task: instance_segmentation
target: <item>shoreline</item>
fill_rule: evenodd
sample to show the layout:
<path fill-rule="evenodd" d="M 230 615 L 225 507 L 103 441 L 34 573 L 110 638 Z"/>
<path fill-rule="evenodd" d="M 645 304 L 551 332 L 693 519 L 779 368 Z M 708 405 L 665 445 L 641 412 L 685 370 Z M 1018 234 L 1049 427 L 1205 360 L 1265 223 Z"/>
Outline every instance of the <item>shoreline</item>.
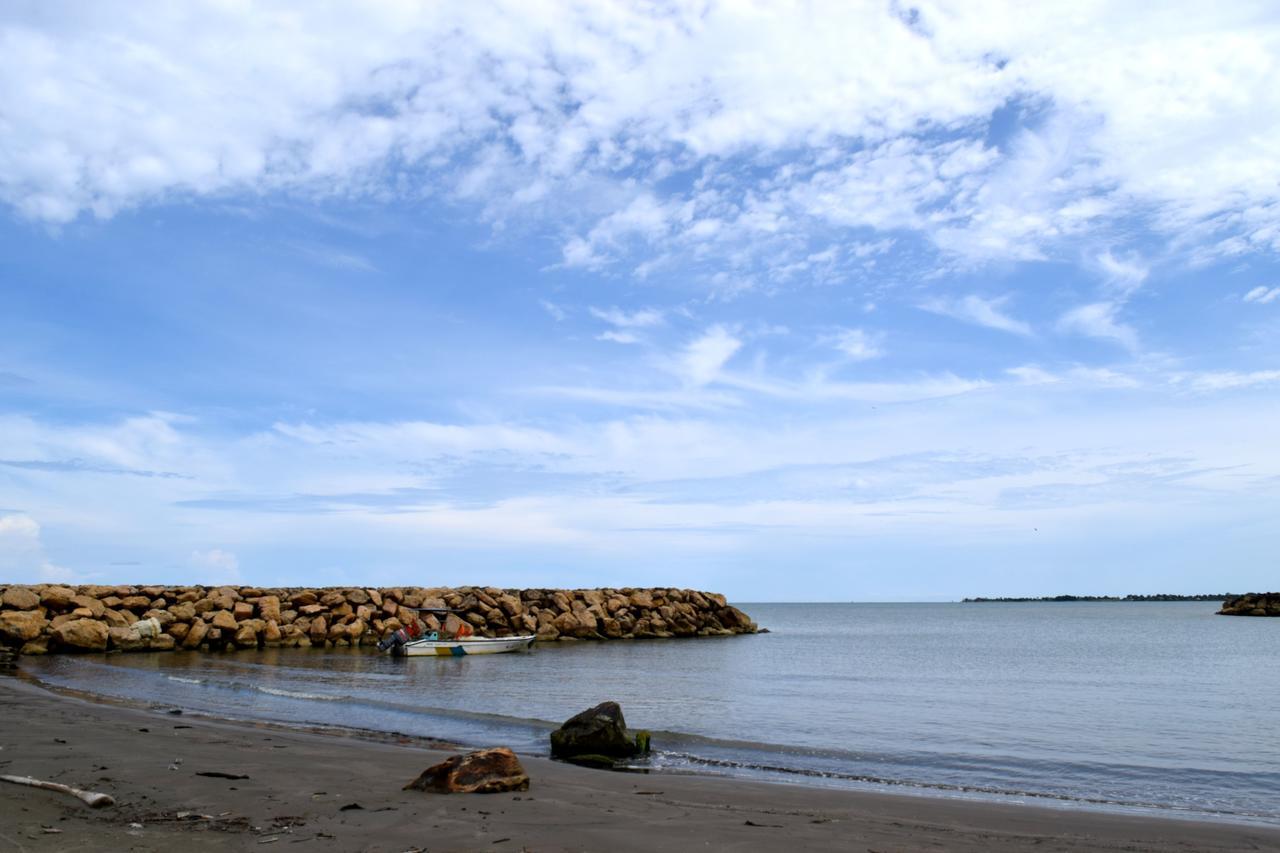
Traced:
<path fill-rule="evenodd" d="M 524 795 L 439 796 L 400 791 L 403 784 L 453 751 L 438 741 L 396 735 L 232 721 L 65 695 L 23 678 L 0 679 L 0 704 L 7 718 L 25 721 L 0 734 L 0 769 L 111 793 L 118 806 L 95 812 L 64 796 L 0 783 L 0 810 L 13 817 L 0 840 L 22 850 L 66 850 L 77 846 L 159 851 L 178 843 L 192 849 L 247 849 L 270 843 L 303 841 L 330 850 L 651 850 L 702 846 L 742 850 L 771 849 L 783 844 L 808 850 L 889 849 L 1018 850 L 1033 846 L 1043 850 L 1225 850 L 1280 849 L 1280 827 L 1177 815 L 1164 816 L 898 792 L 890 793 L 683 773 L 608 773 L 521 755 L 534 784 Z M 203 769 L 249 776 L 243 783 L 195 776 Z"/>

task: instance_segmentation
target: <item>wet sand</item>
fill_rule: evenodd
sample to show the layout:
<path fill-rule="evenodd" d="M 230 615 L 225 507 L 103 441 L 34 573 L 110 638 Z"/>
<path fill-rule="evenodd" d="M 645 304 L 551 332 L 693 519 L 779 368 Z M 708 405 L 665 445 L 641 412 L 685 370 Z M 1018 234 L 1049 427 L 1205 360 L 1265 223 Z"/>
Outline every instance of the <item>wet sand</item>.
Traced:
<path fill-rule="evenodd" d="M 0 677 L 0 774 L 25 775 L 110 794 L 118 805 L 96 811 L 65 795 L 0 783 L 0 850 L 71 851 L 319 850 L 324 851 L 482 851 L 820 850 L 886 853 L 890 851 L 1192 851 L 1280 850 L 1280 828 L 1191 821 L 997 803 L 825 789 L 708 777 L 608 773 L 522 756 L 532 782 L 529 792 L 511 794 L 447 796 L 401 791 L 421 770 L 451 754 L 440 745 L 409 738 L 370 738 L 269 727 L 90 702 L 50 692 L 20 679 Z M 200 773 L 248 777 L 234 779 Z"/>

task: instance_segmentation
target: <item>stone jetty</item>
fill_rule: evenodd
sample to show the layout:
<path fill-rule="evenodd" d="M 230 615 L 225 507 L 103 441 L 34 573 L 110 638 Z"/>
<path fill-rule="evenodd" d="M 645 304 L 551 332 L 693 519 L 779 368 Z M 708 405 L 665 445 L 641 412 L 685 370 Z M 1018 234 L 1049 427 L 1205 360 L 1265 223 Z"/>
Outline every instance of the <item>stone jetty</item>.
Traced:
<path fill-rule="evenodd" d="M 0 589 L 0 645 L 20 649 L 21 653 L 190 650 L 227 651 L 265 647 L 337 647 L 375 644 L 380 638 L 418 618 L 426 630 L 453 629 L 464 619 L 479 636 L 496 637 L 536 633 L 539 641 L 631 639 L 720 636 L 757 632 L 756 624 L 720 594 L 675 588 L 617 589 L 500 589 L 491 587 L 299 588 L 264 588 L 240 586 L 108 586 L 16 585 Z M 434 615 L 417 612 L 414 608 L 451 609 L 443 626 Z"/>
<path fill-rule="evenodd" d="M 1280 592 L 1267 592 L 1265 593 L 1251 593 L 1227 598 L 1217 615 L 1258 616 L 1280 617 Z"/>

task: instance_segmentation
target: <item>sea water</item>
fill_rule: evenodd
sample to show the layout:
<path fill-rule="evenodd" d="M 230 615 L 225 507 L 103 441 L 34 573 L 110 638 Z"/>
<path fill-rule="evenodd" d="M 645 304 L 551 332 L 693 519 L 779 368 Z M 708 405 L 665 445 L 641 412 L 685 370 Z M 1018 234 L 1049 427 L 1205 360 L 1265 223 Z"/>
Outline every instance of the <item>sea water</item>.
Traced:
<path fill-rule="evenodd" d="M 25 658 L 22 668 L 53 685 L 230 717 L 352 727 L 441 738 L 469 745 L 506 745 L 527 753 L 548 753 L 548 731 L 573 714 L 606 699 L 620 702 L 630 727 L 652 730 L 655 753 L 637 765 L 653 772 L 706 772 L 784 781 L 919 793 L 1280 823 L 1280 620 L 1217 617 L 1217 603 L 1104 603 L 934 604 L 740 604 L 769 634 L 721 638 L 540 644 L 528 653 L 452 658 L 389 658 L 366 648 Z"/>

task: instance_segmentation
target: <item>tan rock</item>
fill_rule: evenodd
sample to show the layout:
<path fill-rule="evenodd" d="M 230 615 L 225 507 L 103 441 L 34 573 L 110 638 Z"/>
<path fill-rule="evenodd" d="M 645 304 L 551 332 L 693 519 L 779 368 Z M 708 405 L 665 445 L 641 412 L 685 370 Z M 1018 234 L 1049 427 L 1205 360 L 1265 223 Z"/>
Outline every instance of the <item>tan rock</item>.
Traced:
<path fill-rule="evenodd" d="M 231 612 L 224 610 L 215 611 L 212 621 L 212 626 L 219 629 L 233 632 L 238 629 L 238 622 Z"/>
<path fill-rule="evenodd" d="M 115 609 L 105 608 L 100 620 L 109 627 L 127 627 L 131 622 L 127 617 Z"/>
<path fill-rule="evenodd" d="M 5 608 L 16 610 L 34 610 L 40 605 L 41 597 L 28 588 L 15 586 L 7 589 L 0 601 Z"/>
<path fill-rule="evenodd" d="M 149 640 L 143 639 L 137 631 L 129 627 L 108 628 L 108 639 L 110 647 L 124 652 L 143 650 L 149 647 Z"/>
<path fill-rule="evenodd" d="M 246 622 L 237 629 L 234 635 L 234 643 L 241 648 L 257 647 L 258 643 L 258 635 L 253 625 Z"/>
<path fill-rule="evenodd" d="M 344 601 L 339 605 L 332 608 L 330 614 L 332 618 L 342 618 L 354 615 L 354 608 L 348 603 Z"/>
<path fill-rule="evenodd" d="M 188 590 L 179 594 L 176 599 L 178 603 L 193 603 L 204 597 L 202 592 L 192 590 Z"/>
<path fill-rule="evenodd" d="M 342 593 L 335 591 L 330 591 L 323 594 L 318 602 L 328 608 L 332 608 L 345 603 L 345 598 Z"/>
<path fill-rule="evenodd" d="M 37 610 L 12 610 L 0 611 L 0 636 L 11 643 L 24 642 L 36 639 L 48 623 Z"/>
<path fill-rule="evenodd" d="M 649 609 L 653 607 L 653 600 L 651 594 L 645 590 L 636 590 L 630 594 L 629 599 L 630 605 L 636 608 Z"/>
<path fill-rule="evenodd" d="M 267 595 L 259 598 L 257 605 L 258 613 L 262 619 L 279 623 L 281 620 L 281 605 L 279 597 L 274 595 Z"/>
<path fill-rule="evenodd" d="M 381 605 L 381 611 L 389 617 L 395 616 L 397 614 L 399 606 L 394 599 L 386 598 Z"/>
<path fill-rule="evenodd" d="M 370 598 L 367 592 L 363 589 L 353 589 L 347 591 L 345 594 L 346 601 L 352 605 L 356 606 L 369 603 Z"/>
<path fill-rule="evenodd" d="M 94 618 L 94 613 L 88 608 L 82 607 L 78 607 L 71 611 L 70 615 L 76 618 Z"/>
<path fill-rule="evenodd" d="M 502 611 L 509 617 L 514 618 L 523 615 L 524 611 L 524 605 L 518 597 L 511 595 L 505 594 L 498 597 L 497 602 Z"/>
<path fill-rule="evenodd" d="M 196 613 L 194 604 L 188 601 L 181 601 L 168 608 L 168 612 L 173 616 L 174 620 L 182 622 L 190 622 L 196 618 Z"/>
<path fill-rule="evenodd" d="M 169 611 L 161 609 L 153 609 L 145 612 L 142 616 L 143 619 L 155 619 L 161 626 L 162 630 L 177 620 Z"/>
<path fill-rule="evenodd" d="M 48 653 L 49 647 L 49 638 L 46 636 L 40 636 L 24 643 L 20 650 L 20 654 L 27 655 L 43 655 Z"/>
<path fill-rule="evenodd" d="M 120 608 L 137 612 L 141 612 L 151 608 L 151 598 L 147 596 L 137 595 L 124 598 L 120 604 Z"/>
<path fill-rule="evenodd" d="M 326 639 L 328 635 L 328 626 L 326 620 L 323 616 L 318 616 L 311 622 L 309 630 L 309 635 L 313 642 L 322 641 Z"/>
<path fill-rule="evenodd" d="M 580 598 L 588 605 L 596 605 L 603 606 L 606 597 L 602 591 L 598 589 L 589 589 L 580 591 Z"/>
<path fill-rule="evenodd" d="M 175 640 L 180 641 L 184 640 L 191 630 L 191 624 L 183 622 L 175 622 L 167 628 L 168 635 L 172 636 Z"/>
<path fill-rule="evenodd" d="M 108 639 L 108 628 L 101 622 L 91 619 L 77 619 L 60 624 L 54 630 L 54 634 L 61 645 L 79 650 L 92 651 L 106 650 Z"/>
<path fill-rule="evenodd" d="M 177 642 L 173 636 L 167 634 L 163 634 L 151 639 L 150 648 L 154 651 L 170 651 L 176 648 Z"/>
<path fill-rule="evenodd" d="M 275 620 L 267 620 L 262 633 L 263 644 L 269 647 L 280 645 L 283 636 L 282 632 L 278 624 Z"/>
<path fill-rule="evenodd" d="M 72 602 L 77 609 L 84 609 L 89 611 L 91 618 L 100 618 L 106 608 L 102 601 L 95 597 L 81 594 L 73 597 Z"/>
<path fill-rule="evenodd" d="M 190 629 L 183 641 L 183 648 L 190 649 L 196 649 L 205 639 L 209 630 L 209 624 L 203 621 L 195 621 L 191 623 Z"/>
<path fill-rule="evenodd" d="M 49 608 L 61 611 L 71 609 L 75 592 L 67 587 L 59 586 L 47 586 L 40 591 L 40 603 Z"/>
<path fill-rule="evenodd" d="M 323 605 L 314 602 L 313 604 L 301 606 L 298 611 L 305 616 L 312 616 L 323 613 L 327 610 Z"/>
<path fill-rule="evenodd" d="M 312 591 L 307 590 L 294 594 L 289 597 L 290 604 L 297 609 L 301 610 L 303 607 L 316 604 L 318 600 L 317 595 Z"/>
<path fill-rule="evenodd" d="M 377 589 L 367 589 L 366 591 L 369 596 L 369 600 L 372 605 L 376 607 L 381 607 L 383 603 L 383 596 Z"/>
<path fill-rule="evenodd" d="M 234 619 L 238 622 L 246 620 L 252 617 L 254 612 L 254 605 L 244 601 L 239 601 L 234 604 L 232 612 Z"/>

